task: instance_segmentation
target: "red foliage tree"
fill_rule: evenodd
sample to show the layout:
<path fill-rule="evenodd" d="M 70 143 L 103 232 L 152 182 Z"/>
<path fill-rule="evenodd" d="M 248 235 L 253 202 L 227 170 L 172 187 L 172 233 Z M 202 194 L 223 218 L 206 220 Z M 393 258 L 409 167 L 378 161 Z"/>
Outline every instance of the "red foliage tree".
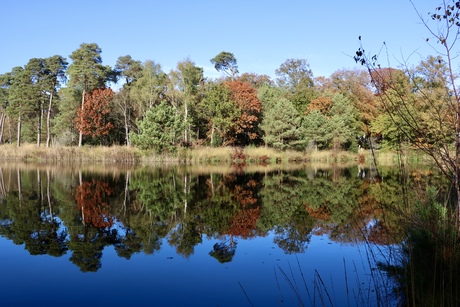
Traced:
<path fill-rule="evenodd" d="M 85 95 L 85 103 L 78 111 L 76 121 L 76 128 L 81 131 L 83 135 L 88 135 L 95 137 L 107 135 L 114 126 L 108 119 L 108 115 L 111 111 L 110 106 L 114 93 L 110 88 L 99 88 Z"/>
<path fill-rule="evenodd" d="M 90 225 L 99 228 L 110 228 L 113 223 L 113 219 L 110 214 L 110 207 L 106 200 L 107 197 L 113 193 L 113 189 L 105 182 L 104 182 L 94 180 L 90 182 L 84 182 L 76 188 L 76 196 L 77 205 L 82 214 L 82 220 L 84 225 Z"/>
<path fill-rule="evenodd" d="M 233 81 L 227 81 L 226 86 L 230 89 L 231 95 L 231 99 L 236 106 L 241 111 L 240 116 L 234 123 L 234 124 L 228 132 L 228 136 L 229 144 L 236 145 L 246 145 L 260 138 L 258 131 L 259 116 L 261 111 L 261 103 L 257 96 L 257 91 L 253 88 L 249 82 Z"/>

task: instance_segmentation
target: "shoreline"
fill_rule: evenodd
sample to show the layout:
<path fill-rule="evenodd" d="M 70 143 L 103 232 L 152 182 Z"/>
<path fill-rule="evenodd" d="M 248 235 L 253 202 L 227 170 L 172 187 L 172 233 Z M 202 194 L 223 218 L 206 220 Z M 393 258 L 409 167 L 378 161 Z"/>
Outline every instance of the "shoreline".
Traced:
<path fill-rule="evenodd" d="M 110 164 L 114 163 L 131 164 L 216 164 L 243 165 L 266 165 L 289 164 L 319 163 L 334 164 L 365 164 L 374 163 L 370 150 L 361 150 L 357 153 L 346 151 L 309 151 L 305 152 L 289 151 L 279 151 L 271 148 L 261 147 L 248 147 L 244 148 L 226 147 L 211 148 L 213 147 L 179 148 L 178 152 L 170 154 L 159 154 L 152 151 L 144 151 L 134 147 L 120 146 L 105 147 L 101 146 L 63 147 L 38 147 L 34 144 L 25 144 L 19 147 L 12 144 L 2 144 L 0 148 L 0 162 L 24 162 L 47 163 L 97 163 Z M 396 153 L 388 151 L 376 151 L 376 157 L 379 165 L 392 165 L 398 163 L 399 158 Z M 414 151 L 409 153 L 408 157 L 404 157 L 409 161 L 422 162 L 430 161 L 427 157 Z"/>

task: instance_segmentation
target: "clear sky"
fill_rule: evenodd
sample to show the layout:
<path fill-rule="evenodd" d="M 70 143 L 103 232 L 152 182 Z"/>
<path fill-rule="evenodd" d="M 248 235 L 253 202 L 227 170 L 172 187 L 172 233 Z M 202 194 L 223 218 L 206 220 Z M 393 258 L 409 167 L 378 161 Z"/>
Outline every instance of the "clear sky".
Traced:
<path fill-rule="evenodd" d="M 287 59 L 307 59 L 315 76 L 329 76 L 336 70 L 358 68 L 351 57 L 359 46 L 358 36 L 362 36 L 365 51 L 378 52 L 384 40 L 388 48 L 391 64 L 395 67 L 404 59 L 410 58 L 410 62 L 418 63 L 420 58 L 435 53 L 424 40 L 430 35 L 421 22 L 409 0 L 345 0 L 234 0 L 230 1 L 210 0 L 132 0 L 128 1 L 104 0 L 0 0 L 0 74 L 8 72 L 14 67 L 26 65 L 28 60 L 35 57 L 47 57 L 58 54 L 67 58 L 82 43 L 96 43 L 101 47 L 103 64 L 113 66 L 119 56 L 128 55 L 139 61 L 152 60 L 160 64 L 166 73 L 175 68 L 178 62 L 188 57 L 203 69 L 206 77 L 215 78 L 221 75 L 212 66 L 209 60 L 222 51 L 232 52 L 237 59 L 240 73 L 247 72 L 275 76 L 275 70 Z M 440 1 L 436 0 L 412 0 L 420 13 L 427 18 Z"/>

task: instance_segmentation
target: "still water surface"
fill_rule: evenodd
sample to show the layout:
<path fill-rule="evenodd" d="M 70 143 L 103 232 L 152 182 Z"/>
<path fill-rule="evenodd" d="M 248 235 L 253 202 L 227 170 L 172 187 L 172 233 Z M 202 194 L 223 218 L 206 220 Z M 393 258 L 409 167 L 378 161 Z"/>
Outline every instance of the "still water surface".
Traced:
<path fill-rule="evenodd" d="M 210 172 L 188 168 L 130 168 L 101 171 L 59 167 L 2 166 L 0 170 L 0 284 L 2 291 L 2 305 L 108 305 L 115 306 L 138 305 L 161 306 L 344 306 L 351 305 L 372 306 L 388 298 L 381 295 L 391 288 L 391 282 L 377 269 L 376 261 L 385 261 L 385 250 L 403 239 L 395 225 L 390 232 L 389 225 L 396 219 L 378 207 L 382 200 L 396 197 L 391 182 L 397 176 L 390 172 L 383 180 L 388 187 L 382 190 L 382 179 L 363 167 L 318 169 L 300 166 L 296 169 L 214 171 Z"/>

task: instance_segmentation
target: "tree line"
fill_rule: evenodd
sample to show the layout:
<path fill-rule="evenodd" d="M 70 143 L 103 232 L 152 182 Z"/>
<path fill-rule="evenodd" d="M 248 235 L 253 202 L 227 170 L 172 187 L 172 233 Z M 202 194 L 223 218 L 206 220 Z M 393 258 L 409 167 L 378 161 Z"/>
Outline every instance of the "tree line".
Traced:
<path fill-rule="evenodd" d="M 169 72 L 164 72 L 160 64 L 152 60 L 141 62 L 128 55 L 119 57 L 114 67 L 103 65 L 101 48 L 95 43 L 84 43 L 69 56 L 71 62 L 59 55 L 46 58 L 33 58 L 24 66 L 15 67 L 9 72 L 0 75 L 0 143 L 16 143 L 19 147 L 22 141 L 46 146 L 123 145 L 172 153 L 180 146 L 267 146 L 282 150 L 335 149 L 356 151 L 360 147 L 378 146 L 389 147 L 425 142 L 427 146 L 441 146 L 452 142 L 448 133 L 453 120 L 435 102 L 442 101 L 441 96 L 448 94 L 444 80 L 449 70 L 440 56 L 429 56 L 417 66 L 409 69 L 379 68 L 379 73 L 373 77 L 365 70 L 338 70 L 329 77 L 314 77 L 307 59 L 288 59 L 275 71 L 276 79 L 254 73 L 239 73 L 237 60 L 232 53 L 223 51 L 210 60 L 216 69 L 227 75 L 217 79 L 205 78 L 201 69 L 189 57 L 181 61 Z M 399 97 L 391 97 L 402 92 L 410 98 L 410 114 L 416 114 L 416 120 L 434 139 L 417 139 L 393 125 L 395 117 L 402 114 L 396 103 L 389 109 L 381 97 L 397 102 Z M 439 114 L 438 121 L 433 121 L 432 113 Z M 435 103 L 426 104 L 428 94 L 430 99 Z M 399 91 L 391 93 L 396 83 Z"/>

